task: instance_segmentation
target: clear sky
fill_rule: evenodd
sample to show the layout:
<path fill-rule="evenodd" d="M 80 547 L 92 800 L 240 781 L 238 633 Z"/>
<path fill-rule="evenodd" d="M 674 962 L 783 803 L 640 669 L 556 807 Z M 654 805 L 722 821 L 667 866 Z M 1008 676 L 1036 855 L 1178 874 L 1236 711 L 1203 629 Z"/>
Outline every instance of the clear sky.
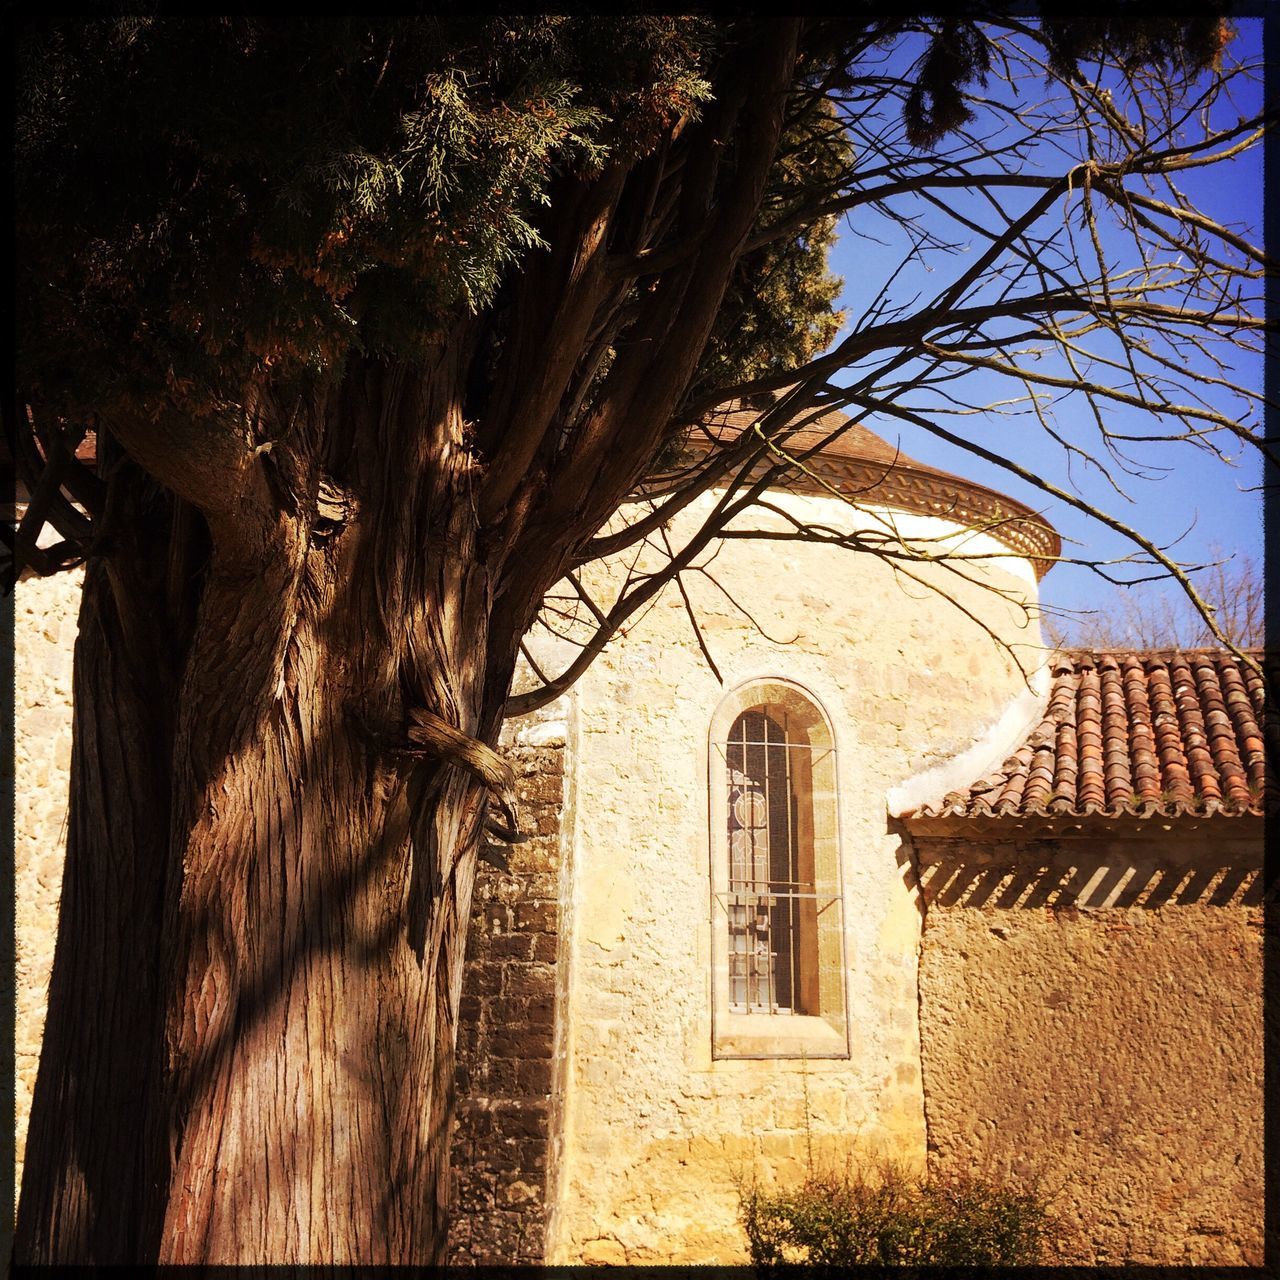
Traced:
<path fill-rule="evenodd" d="M 948 429 L 976 440 L 1102 508 L 1163 546 L 1177 541 L 1170 554 L 1182 563 L 1212 559 L 1211 546 L 1243 550 L 1262 560 L 1261 463 L 1250 446 L 1234 445 L 1235 466 L 1229 466 L 1184 443 L 1154 442 L 1131 446 L 1139 476 L 1112 470 L 1129 497 L 1121 497 L 1096 470 L 1068 457 L 1029 412 L 939 418 Z M 1041 510 L 1064 537 L 1064 553 L 1099 558 L 1121 557 L 1133 549 L 1121 536 L 1004 471 L 913 426 L 890 418 L 867 418 L 866 424 L 919 460 L 976 480 Z M 1227 163 L 1185 172 L 1178 185 L 1199 208 L 1241 231 L 1254 245 L 1261 242 L 1263 196 L 1262 147 L 1256 147 Z M 901 260 L 905 241 L 886 232 L 882 221 L 856 210 L 857 223 L 841 229 L 831 266 L 847 282 L 841 304 L 857 317 L 880 282 Z M 1042 585 L 1046 604 L 1069 609 L 1094 608 L 1112 589 L 1089 569 L 1061 563 L 1050 572 Z M 903 302 L 934 296 L 950 275 L 963 270 L 985 244 L 976 238 L 966 252 L 942 256 L 898 276 L 892 295 Z M 1089 450 L 1098 440 L 1084 399 L 1056 397 L 1054 425 L 1064 437 Z M 963 396 L 970 403 L 990 403 L 1022 392 L 1009 379 L 979 370 L 965 376 Z M 1251 81 L 1219 108 L 1218 125 L 1259 108 L 1263 86 Z M 1141 435 L 1160 431 L 1157 420 L 1140 410 L 1118 410 L 1110 425 Z M 1242 59 L 1261 50 L 1261 21 L 1240 19 L 1235 54 Z M 1247 357 L 1237 368 L 1239 380 L 1261 391 L 1262 358 Z M 922 223 L 957 240 L 957 224 L 940 213 L 925 213 Z M 1032 153 L 1023 164 L 1063 169 L 1061 156 Z M 1020 205 L 1011 197 L 1009 207 L 1025 208 L 1038 193 L 1033 191 Z M 1171 590 L 1167 583 L 1134 589 L 1146 591 Z M 885 243 L 864 238 L 869 231 Z M 1250 426 L 1261 427 L 1256 413 Z"/>

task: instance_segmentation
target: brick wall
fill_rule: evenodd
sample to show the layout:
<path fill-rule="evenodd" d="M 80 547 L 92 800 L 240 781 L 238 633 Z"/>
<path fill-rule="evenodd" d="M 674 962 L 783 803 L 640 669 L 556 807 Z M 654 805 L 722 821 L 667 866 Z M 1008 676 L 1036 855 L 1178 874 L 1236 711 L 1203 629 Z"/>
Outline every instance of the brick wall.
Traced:
<path fill-rule="evenodd" d="M 453 1217 L 449 1260 L 453 1265 L 543 1263 L 550 1215 L 554 1203 L 565 1057 L 557 1032 L 556 1010 L 567 967 L 557 963 L 563 945 L 561 907 L 568 870 L 562 838 L 565 772 L 563 733 L 555 740 L 557 725 L 535 726 L 536 745 L 522 744 L 516 731 L 506 754 L 517 771 L 522 827 L 535 835 L 525 844 L 500 849 L 509 871 L 482 862 L 474 897 L 458 1038 L 457 1110 L 453 1142 Z"/>

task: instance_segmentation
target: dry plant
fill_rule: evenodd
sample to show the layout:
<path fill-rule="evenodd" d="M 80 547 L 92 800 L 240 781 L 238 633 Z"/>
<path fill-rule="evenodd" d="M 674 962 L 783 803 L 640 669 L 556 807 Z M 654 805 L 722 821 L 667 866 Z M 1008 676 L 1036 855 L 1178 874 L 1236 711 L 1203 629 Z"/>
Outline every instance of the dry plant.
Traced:
<path fill-rule="evenodd" d="M 1047 613 L 1044 628 L 1048 642 L 1058 648 L 1121 648 L 1154 649 L 1214 647 L 1218 639 L 1206 624 L 1203 615 L 1182 595 L 1161 592 L 1148 586 L 1114 587 L 1099 605 L 1086 611 Z M 1217 626 L 1233 647 L 1259 649 L 1265 644 L 1264 576 L 1261 562 L 1244 552 L 1230 553 L 1215 544 L 1208 548 L 1213 561 L 1194 575 L 1201 599 L 1212 611 Z"/>

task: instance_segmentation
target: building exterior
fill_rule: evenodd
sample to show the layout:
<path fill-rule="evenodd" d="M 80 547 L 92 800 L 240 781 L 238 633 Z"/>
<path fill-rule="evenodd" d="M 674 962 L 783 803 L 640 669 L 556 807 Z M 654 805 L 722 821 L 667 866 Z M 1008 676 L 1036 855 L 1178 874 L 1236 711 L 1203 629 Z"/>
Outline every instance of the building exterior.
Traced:
<path fill-rule="evenodd" d="M 810 1165 L 882 1157 L 1036 1183 L 1051 1192 L 1064 1261 L 1242 1262 L 1261 1258 L 1261 800 L 1266 787 L 1261 680 L 1225 654 L 1049 654 L 1029 616 L 1053 536 L 1031 513 L 965 482 L 919 466 L 855 427 L 789 491 L 770 495 L 774 533 L 799 520 L 874 540 L 888 525 L 918 546 L 986 553 L 983 584 L 961 583 L 942 564 L 913 564 L 910 580 L 872 556 L 828 545 L 730 540 L 710 566 L 717 582 L 688 581 L 701 643 L 673 591 L 555 706 L 510 730 L 513 751 L 537 786 L 538 840 L 483 883 L 472 934 L 454 1245 L 458 1261 L 737 1262 L 744 1256 L 736 1209 L 739 1180 L 798 1181 Z M 504 1053 L 526 1071 L 533 1051 L 547 1092 L 526 1099 Z M 859 498 L 854 512 L 824 485 Z M 554 644 L 534 656 L 554 671 Z M 782 849 L 793 864 L 765 871 Z"/>
<path fill-rule="evenodd" d="M 1263 1109 L 1263 797 L 1276 791 L 1264 757 L 1264 739 L 1274 755 L 1274 727 L 1265 720 L 1261 677 L 1231 655 L 1212 652 L 1055 654 L 1048 702 L 1019 749 L 986 777 L 902 814 L 926 904 L 920 980 L 920 1023 L 931 1164 L 1035 1182 L 1053 1194 L 1060 1239 L 1069 1259 L 1086 1263 L 1257 1264 L 1262 1263 Z"/>
<path fill-rule="evenodd" d="M 560 701 L 507 727 L 532 838 L 482 874 L 474 906 L 459 1051 L 453 1254 L 456 1262 L 708 1263 L 743 1260 L 737 1193 L 743 1180 L 797 1181 L 814 1165 L 891 1158 L 919 1169 L 970 1168 L 1050 1190 L 1066 1262 L 1255 1262 L 1261 1260 L 1261 848 L 1269 723 L 1255 670 L 1222 654 L 1049 654 L 1035 621 L 1039 579 L 1059 551 L 1055 533 L 1021 504 L 912 460 L 852 423 L 798 476 L 732 525 L 736 533 L 662 596 Z M 64 776 L 66 585 L 34 581 L 19 585 L 19 1112 L 33 1075 L 56 891 L 58 781 Z M 606 603 L 624 578 L 656 567 L 656 552 L 644 548 L 585 577 L 585 589 Z M 539 670 L 559 671 L 575 651 L 571 615 L 562 635 L 532 634 L 527 647 Z M 666 535 L 678 546 L 723 495 L 713 490 L 679 514 Z M 792 438 L 794 454 L 843 421 L 830 416 Z M 707 427 L 713 437 L 745 430 L 750 415 L 733 413 Z"/>

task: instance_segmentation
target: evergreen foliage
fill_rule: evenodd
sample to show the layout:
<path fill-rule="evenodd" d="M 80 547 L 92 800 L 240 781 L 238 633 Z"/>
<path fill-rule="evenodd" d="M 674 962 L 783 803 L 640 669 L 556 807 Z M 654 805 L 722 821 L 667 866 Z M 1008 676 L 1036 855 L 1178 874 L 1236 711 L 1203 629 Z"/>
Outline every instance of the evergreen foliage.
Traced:
<path fill-rule="evenodd" d="M 82 411 L 153 413 L 159 403 L 193 418 L 243 405 L 248 387 L 287 389 L 336 381 L 352 353 L 413 361 L 460 316 L 497 308 L 489 341 L 501 343 L 503 283 L 541 250 L 565 189 L 651 152 L 676 120 L 696 120 L 710 97 L 710 75 L 738 38 L 734 25 L 703 17 L 505 16 L 492 18 L 308 19 L 128 17 L 31 21 L 21 32 L 16 140 L 20 383 L 27 396 L 73 419 Z M 741 258 L 690 394 L 799 364 L 830 343 L 842 321 L 833 304 L 841 284 L 825 268 L 836 219 L 826 215 Z M 855 22 L 816 22 L 793 111 L 760 213 L 762 225 L 811 205 L 816 191 L 837 192 L 853 170 L 853 156 L 820 91 L 839 82 L 854 48 L 897 35 L 913 21 L 873 5 Z M 1124 56 L 1204 65 L 1218 55 L 1225 32 L 1212 5 L 1155 25 L 1125 1 L 1111 20 L 1077 24 L 1049 5 L 1045 24 L 1054 58 L 1069 63 L 1111 41 Z M 987 69 L 988 46 L 978 27 L 979 10 L 962 7 L 934 27 L 905 108 L 908 137 L 925 147 L 968 118 L 962 89 Z"/>
<path fill-rule="evenodd" d="M 239 402 L 247 384 L 333 381 L 352 352 L 412 361 L 458 314 L 484 311 L 528 253 L 544 250 L 554 191 L 649 150 L 675 119 L 696 118 L 709 90 L 702 71 L 725 38 L 706 18 L 508 17 L 483 21 L 437 18 L 387 21 L 127 18 L 33 24 L 24 35 L 17 137 L 22 380 L 29 395 L 72 414 L 82 407 L 143 413 L 159 399 L 196 416 Z M 755 255 L 737 271 L 734 302 L 711 360 L 720 374 L 799 361 L 831 339 L 838 282 L 824 270 L 833 220 Z M 823 145 L 839 161 L 839 136 L 823 144 L 808 137 L 784 170 L 782 190 Z"/>
<path fill-rule="evenodd" d="M 827 254 L 835 239 L 836 216 L 808 219 L 797 236 L 771 241 L 740 261 L 730 281 L 720 313 L 692 390 L 692 394 L 798 366 L 828 347 L 846 317 L 834 307 L 843 282 L 826 271 Z M 808 98 L 783 135 L 772 187 L 761 207 L 760 224 L 771 225 L 819 201 L 824 194 L 837 190 L 853 162 L 852 148 L 824 98 Z"/>

